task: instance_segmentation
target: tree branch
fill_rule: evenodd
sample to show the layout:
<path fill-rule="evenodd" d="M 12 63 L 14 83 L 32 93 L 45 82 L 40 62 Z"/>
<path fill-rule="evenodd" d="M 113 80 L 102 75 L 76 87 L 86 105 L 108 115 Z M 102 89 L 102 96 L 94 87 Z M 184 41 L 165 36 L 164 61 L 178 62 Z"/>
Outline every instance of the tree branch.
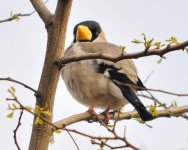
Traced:
<path fill-rule="evenodd" d="M 16 21 L 20 19 L 20 17 L 27 17 L 32 15 L 37 11 L 35 10 L 29 13 L 14 13 L 13 15 L 11 11 L 11 15 L 9 16 L 12 16 L 6 19 L 0 20 L 0 23 L 8 22 L 11 21 L 16 20 Z M 44 2 L 46 3 L 49 1 L 47 0 Z"/>
<path fill-rule="evenodd" d="M 72 116 L 58 121 L 53 123 L 53 124 L 59 128 L 65 127 L 67 126 L 78 122 L 87 120 L 91 118 L 93 116 L 88 112 L 83 113 L 77 114 Z M 173 117 L 171 116 L 177 117 L 181 114 L 188 112 L 188 105 L 184 106 L 183 106 L 175 108 L 160 110 L 157 111 L 157 117 L 155 118 L 164 117 Z M 117 113 L 113 114 L 111 112 L 110 117 L 110 118 L 114 120 L 121 120 L 126 119 L 137 118 L 138 116 L 138 115 L 137 111 L 131 111 L 127 112 L 119 113 L 119 117 Z M 104 119 L 104 116 L 102 115 L 100 115 L 100 119 Z"/>
<path fill-rule="evenodd" d="M 80 149 L 77 143 L 76 142 L 76 141 L 68 130 L 67 131 L 68 135 L 70 136 L 75 145 L 77 149 L 77 150 L 81 150 Z"/>
<path fill-rule="evenodd" d="M 37 12 L 38 13 L 40 17 L 43 21 L 46 27 L 51 23 L 52 14 L 49 10 L 45 5 L 45 4 L 46 3 L 41 0 L 30 0 L 30 1 Z"/>
<path fill-rule="evenodd" d="M 19 120 L 18 118 L 18 123 L 14 131 L 13 132 L 14 134 L 13 138 L 14 136 L 14 141 L 16 145 L 18 150 L 22 150 L 21 149 L 19 146 L 17 139 L 17 134 L 18 128 L 19 128 L 21 124 L 21 120 L 23 113 L 23 108 L 20 113 Z"/>
<path fill-rule="evenodd" d="M 25 14 L 19 13 L 14 14 L 13 16 L 6 19 L 0 20 L 0 24 L 1 23 L 7 22 L 15 20 L 17 21 L 19 19 L 21 18 L 19 17 L 27 17 L 32 15 L 35 11 L 33 11 L 33 12 Z"/>
<path fill-rule="evenodd" d="M 188 41 L 186 41 L 181 43 L 173 45 L 168 45 L 164 48 L 162 49 L 158 49 L 156 48 L 145 51 L 145 50 L 140 52 L 130 53 L 122 53 L 121 55 L 117 56 L 113 56 L 108 54 L 102 53 L 89 53 L 84 55 L 76 56 L 72 56 L 64 58 L 61 60 L 57 61 L 57 64 L 62 67 L 64 65 L 71 62 L 75 62 L 77 61 L 89 59 L 101 59 L 108 60 L 113 62 L 117 62 L 124 59 L 136 59 L 142 57 L 150 56 L 155 55 L 162 57 L 163 57 L 164 54 L 174 51 L 183 49 L 188 46 Z"/>
<path fill-rule="evenodd" d="M 32 91 L 36 94 L 38 92 L 36 90 L 29 86 L 25 84 L 24 83 L 17 80 L 13 79 L 9 77 L 5 78 L 0 78 L 0 80 L 4 81 L 2 80 L 7 81 L 13 82 L 19 84 Z"/>
<path fill-rule="evenodd" d="M 124 112 L 124 113 L 119 111 L 118 112 L 110 114 L 110 119 L 116 120 L 114 121 L 114 125 L 112 128 L 102 124 L 107 130 L 113 134 L 113 136 L 93 136 L 76 130 L 72 129 L 65 128 L 65 126 L 81 121 L 90 119 L 93 116 L 88 112 L 76 115 L 73 116 L 54 123 L 52 123 L 48 120 L 42 116 L 39 116 L 41 120 L 42 120 L 46 123 L 51 126 L 51 130 L 48 132 L 50 133 L 56 130 L 60 130 L 59 129 L 78 134 L 89 138 L 98 140 L 100 142 L 94 143 L 96 142 L 92 141 L 93 143 L 91 144 L 95 144 L 99 145 L 104 146 L 104 145 L 112 149 L 118 148 L 129 147 L 130 147 L 136 150 L 137 149 L 139 149 L 133 145 L 126 139 L 125 134 L 125 132 L 123 137 L 121 137 L 116 133 L 115 128 L 117 121 L 125 119 L 137 118 L 138 117 L 138 113 L 136 111 Z M 177 117 L 188 111 L 188 105 L 185 106 L 157 111 L 157 117 L 168 117 L 175 116 Z M 36 116 L 37 115 L 36 113 L 31 111 L 29 108 L 24 106 L 17 98 L 14 93 L 11 92 L 11 96 L 12 94 L 13 98 L 7 98 L 7 100 L 15 101 L 20 107 L 15 106 L 12 108 L 13 110 L 20 109 L 23 111 L 24 110 Z M 126 144 L 125 145 L 113 147 L 108 144 L 105 144 L 106 142 L 103 143 L 103 140 L 119 140 L 124 142 Z M 104 116 L 102 115 L 101 114 L 99 119 L 104 119 Z M 12 109 L 10 108 L 9 108 L 10 110 Z M 76 119 L 77 117 L 77 121 Z M 69 123 L 68 121 L 69 119 Z"/>
<path fill-rule="evenodd" d="M 180 93 L 182 94 L 178 93 L 176 93 L 172 92 L 159 89 L 147 88 L 139 86 L 126 83 L 122 83 L 115 80 L 113 81 L 117 83 L 120 85 L 127 86 L 132 88 L 136 90 L 147 91 L 159 92 L 162 93 L 176 96 L 181 97 L 187 97 L 188 95 L 188 94 L 184 93 L 185 94 Z"/>

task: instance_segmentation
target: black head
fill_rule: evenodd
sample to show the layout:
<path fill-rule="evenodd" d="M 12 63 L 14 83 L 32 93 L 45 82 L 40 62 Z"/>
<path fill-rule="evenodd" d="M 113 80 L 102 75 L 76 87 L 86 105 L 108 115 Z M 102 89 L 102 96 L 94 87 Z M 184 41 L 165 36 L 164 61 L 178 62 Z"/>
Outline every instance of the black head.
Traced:
<path fill-rule="evenodd" d="M 81 22 L 74 27 L 74 31 L 73 32 L 74 38 L 73 42 L 75 43 L 76 42 L 76 38 L 77 30 L 79 25 L 83 25 L 88 27 L 92 34 L 92 37 L 90 41 L 86 41 L 89 42 L 91 42 L 96 39 L 101 32 L 101 28 L 99 24 L 100 23 L 98 23 L 95 21 L 84 21 L 82 22 Z"/>

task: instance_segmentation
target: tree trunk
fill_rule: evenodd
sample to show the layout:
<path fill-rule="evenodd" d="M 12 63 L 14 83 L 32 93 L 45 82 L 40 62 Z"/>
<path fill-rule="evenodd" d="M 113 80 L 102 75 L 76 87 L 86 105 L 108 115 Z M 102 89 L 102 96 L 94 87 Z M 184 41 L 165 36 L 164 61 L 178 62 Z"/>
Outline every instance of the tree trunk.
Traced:
<path fill-rule="evenodd" d="M 49 112 L 53 113 L 54 100 L 57 86 L 60 74 L 60 70 L 57 65 L 56 66 L 54 62 L 59 59 L 62 58 L 65 42 L 65 37 L 67 25 L 68 20 L 72 3 L 72 0 L 58 0 L 58 1 L 55 13 L 51 20 L 50 25 L 46 26 L 48 33 L 48 39 L 45 60 L 41 77 L 38 89 L 39 95 L 36 100 L 36 104 L 40 107 L 42 107 L 47 106 Z M 30 141 L 29 150 L 47 150 L 50 139 L 51 127 L 50 125 L 44 122 L 44 124 L 40 125 L 34 125 L 32 131 L 32 133 Z M 44 116 L 45 117 L 50 121 L 52 121 L 52 117 L 48 117 Z M 35 122 L 35 117 L 34 120 Z"/>

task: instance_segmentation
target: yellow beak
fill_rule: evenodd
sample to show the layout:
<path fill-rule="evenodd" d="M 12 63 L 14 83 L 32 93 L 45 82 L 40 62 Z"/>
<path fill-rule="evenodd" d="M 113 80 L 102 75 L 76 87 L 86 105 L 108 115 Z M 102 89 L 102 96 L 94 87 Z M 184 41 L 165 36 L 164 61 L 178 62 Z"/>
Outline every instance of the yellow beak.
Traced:
<path fill-rule="evenodd" d="M 79 25 L 77 29 L 76 37 L 76 41 L 90 41 L 92 38 L 92 34 L 90 30 L 87 26 L 81 25 Z"/>

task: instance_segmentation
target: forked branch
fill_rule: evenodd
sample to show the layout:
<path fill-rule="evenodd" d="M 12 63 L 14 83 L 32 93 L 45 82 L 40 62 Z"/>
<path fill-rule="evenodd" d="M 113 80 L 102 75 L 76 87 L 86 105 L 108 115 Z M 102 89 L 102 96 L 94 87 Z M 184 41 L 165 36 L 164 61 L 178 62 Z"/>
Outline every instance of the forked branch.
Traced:
<path fill-rule="evenodd" d="M 47 7 L 46 8 L 45 2 L 44 2 L 41 0 L 30 0 L 37 13 L 38 13 L 40 17 L 43 21 L 46 26 L 48 26 L 51 21 L 52 14 Z"/>

